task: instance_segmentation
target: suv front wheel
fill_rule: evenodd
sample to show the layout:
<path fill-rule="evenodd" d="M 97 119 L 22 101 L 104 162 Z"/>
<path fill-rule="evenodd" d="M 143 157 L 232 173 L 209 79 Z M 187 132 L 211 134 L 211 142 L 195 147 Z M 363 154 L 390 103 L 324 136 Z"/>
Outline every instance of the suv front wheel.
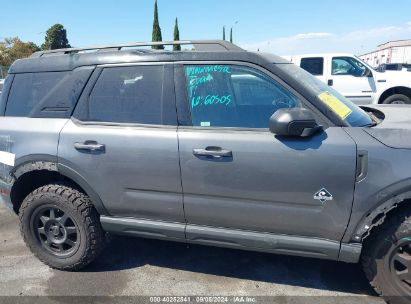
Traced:
<path fill-rule="evenodd" d="M 383 224 L 375 229 L 365 241 L 364 251 L 362 257 L 362 262 L 365 273 L 371 284 L 377 292 L 383 296 L 389 303 L 411 303 L 411 208 L 406 205 L 401 207 L 386 216 L 388 217 Z"/>
<path fill-rule="evenodd" d="M 34 254 L 43 262 L 53 268 L 64 270 L 77 270 L 83 268 L 95 259 L 103 247 L 104 243 L 104 233 L 101 227 L 98 214 L 88 197 L 84 194 L 73 188 L 63 185 L 46 185 L 35 190 L 26 197 L 21 205 L 19 214 L 21 233 L 27 245 Z"/>

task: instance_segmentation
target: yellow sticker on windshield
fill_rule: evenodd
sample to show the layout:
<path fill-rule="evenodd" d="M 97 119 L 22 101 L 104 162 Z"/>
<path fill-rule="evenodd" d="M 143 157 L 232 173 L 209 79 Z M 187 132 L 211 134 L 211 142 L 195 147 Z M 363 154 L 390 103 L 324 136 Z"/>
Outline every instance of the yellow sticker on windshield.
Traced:
<path fill-rule="evenodd" d="M 345 119 L 353 112 L 350 108 L 337 98 L 328 92 L 324 92 L 317 96 L 332 110 L 332 111 L 343 119 Z"/>

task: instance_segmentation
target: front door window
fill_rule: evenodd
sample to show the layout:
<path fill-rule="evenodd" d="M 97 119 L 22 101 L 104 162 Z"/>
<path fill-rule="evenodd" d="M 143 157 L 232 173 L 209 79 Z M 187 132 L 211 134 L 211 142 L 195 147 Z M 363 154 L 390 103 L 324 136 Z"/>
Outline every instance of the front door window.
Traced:
<path fill-rule="evenodd" d="M 191 65 L 185 67 L 185 73 L 193 126 L 208 127 L 227 127 L 250 128 L 268 128 L 268 122 L 271 115 L 278 109 L 300 107 L 301 103 L 297 97 L 279 83 L 256 69 L 244 66 L 224 65 Z"/>

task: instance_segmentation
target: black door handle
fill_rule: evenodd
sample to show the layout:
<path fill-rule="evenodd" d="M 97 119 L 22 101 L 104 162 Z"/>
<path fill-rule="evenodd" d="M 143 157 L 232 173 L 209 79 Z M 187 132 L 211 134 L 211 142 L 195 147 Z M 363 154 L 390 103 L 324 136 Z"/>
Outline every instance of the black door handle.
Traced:
<path fill-rule="evenodd" d="M 328 86 L 333 86 L 333 79 L 329 79 L 328 82 Z"/>
<path fill-rule="evenodd" d="M 223 157 L 232 157 L 232 151 L 230 150 L 226 150 L 219 147 L 209 146 L 211 147 L 207 147 L 204 149 L 196 149 L 198 148 L 193 149 L 193 154 L 197 156 L 201 156 L 218 157 L 216 158 Z"/>
<path fill-rule="evenodd" d="M 77 143 L 79 142 L 74 143 L 74 147 L 76 150 L 87 151 L 105 151 L 105 146 L 104 144 L 100 144 L 95 141 L 86 141 L 83 143 Z"/>

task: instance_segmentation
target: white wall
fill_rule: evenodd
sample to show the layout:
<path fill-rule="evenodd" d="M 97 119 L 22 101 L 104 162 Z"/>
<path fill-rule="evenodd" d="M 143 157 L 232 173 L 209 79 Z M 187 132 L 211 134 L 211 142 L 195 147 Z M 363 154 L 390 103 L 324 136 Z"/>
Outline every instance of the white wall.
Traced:
<path fill-rule="evenodd" d="M 371 53 L 359 56 L 361 59 L 369 64 L 374 67 L 376 67 L 384 63 L 411 63 L 411 46 L 403 46 L 399 47 L 394 47 L 376 51 Z"/>

